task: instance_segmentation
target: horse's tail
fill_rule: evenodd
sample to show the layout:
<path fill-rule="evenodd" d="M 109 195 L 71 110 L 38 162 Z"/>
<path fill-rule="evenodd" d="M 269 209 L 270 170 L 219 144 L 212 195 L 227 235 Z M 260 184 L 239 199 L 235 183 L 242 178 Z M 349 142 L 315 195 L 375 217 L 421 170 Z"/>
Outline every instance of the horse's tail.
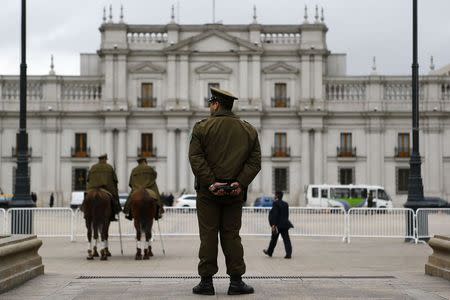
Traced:
<path fill-rule="evenodd" d="M 105 197 L 108 198 L 104 192 L 99 188 L 95 188 L 92 192 L 92 212 L 93 218 L 92 223 L 94 231 L 94 235 L 95 234 L 97 230 L 103 230 L 101 229 L 106 220 L 105 211 L 106 207 L 105 202 Z"/>
<path fill-rule="evenodd" d="M 140 213 L 141 228 L 145 231 L 152 224 L 153 218 L 149 213 L 151 211 L 152 207 L 155 203 L 153 202 L 155 201 L 149 194 L 145 189 L 142 189 L 142 205 Z"/>

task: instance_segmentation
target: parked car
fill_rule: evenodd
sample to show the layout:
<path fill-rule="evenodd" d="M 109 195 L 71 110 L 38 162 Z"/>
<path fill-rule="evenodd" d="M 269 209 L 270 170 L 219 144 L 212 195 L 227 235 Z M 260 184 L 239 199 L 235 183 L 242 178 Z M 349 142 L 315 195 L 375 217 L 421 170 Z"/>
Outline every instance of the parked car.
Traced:
<path fill-rule="evenodd" d="M 267 196 L 263 196 L 256 198 L 256 200 L 254 202 L 254 207 L 272 207 L 274 199 L 273 197 Z"/>
<path fill-rule="evenodd" d="M 185 194 L 176 199 L 173 206 L 176 207 L 196 208 L 196 194 Z"/>
<path fill-rule="evenodd" d="M 129 194 L 127 193 L 119 193 L 119 201 L 122 208 L 123 208 L 127 199 Z"/>

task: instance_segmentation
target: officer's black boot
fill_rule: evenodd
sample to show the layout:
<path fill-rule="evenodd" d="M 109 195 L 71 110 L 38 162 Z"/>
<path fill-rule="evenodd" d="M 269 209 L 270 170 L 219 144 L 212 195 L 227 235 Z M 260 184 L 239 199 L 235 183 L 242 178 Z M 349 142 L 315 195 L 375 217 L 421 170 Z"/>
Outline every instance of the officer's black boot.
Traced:
<path fill-rule="evenodd" d="M 233 295 L 250 294 L 254 293 L 254 289 L 250 286 L 243 282 L 241 276 L 232 276 L 230 279 L 230 283 L 228 291 L 228 295 Z"/>
<path fill-rule="evenodd" d="M 208 276 L 202 276 L 199 284 L 193 288 L 193 292 L 194 294 L 207 295 L 215 295 L 215 292 L 213 284 L 212 277 Z"/>

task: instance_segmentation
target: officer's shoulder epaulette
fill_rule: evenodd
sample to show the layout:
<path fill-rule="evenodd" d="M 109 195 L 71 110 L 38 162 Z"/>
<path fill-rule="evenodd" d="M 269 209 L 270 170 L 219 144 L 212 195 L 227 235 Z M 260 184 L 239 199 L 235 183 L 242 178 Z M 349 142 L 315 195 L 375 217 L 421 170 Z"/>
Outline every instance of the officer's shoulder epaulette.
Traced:
<path fill-rule="evenodd" d="M 196 122 L 194 126 L 198 126 L 203 125 L 201 124 L 205 122 L 209 119 L 207 118 L 201 120 Z"/>

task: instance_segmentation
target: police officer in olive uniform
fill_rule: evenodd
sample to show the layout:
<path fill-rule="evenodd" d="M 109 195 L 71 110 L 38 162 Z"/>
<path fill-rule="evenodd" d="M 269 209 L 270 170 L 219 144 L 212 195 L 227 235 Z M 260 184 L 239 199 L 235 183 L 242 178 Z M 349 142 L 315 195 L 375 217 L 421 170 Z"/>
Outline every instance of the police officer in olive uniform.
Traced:
<path fill-rule="evenodd" d="M 194 294 L 215 295 L 212 276 L 218 272 L 217 260 L 218 248 L 218 235 L 220 235 L 221 246 L 226 259 L 227 273 L 230 277 L 229 295 L 254 293 L 254 289 L 243 282 L 241 276 L 245 273 L 246 269 L 243 257 L 243 249 L 239 233 L 241 226 L 242 209 L 245 190 L 261 169 L 261 154 L 257 131 L 248 123 L 239 119 L 231 110 L 234 102 L 237 98 L 228 92 L 211 87 L 211 96 L 209 103 L 211 113 L 210 117 L 197 123 L 193 129 L 189 151 L 189 160 L 196 179 L 197 203 L 196 202 L 200 237 L 199 262 L 198 271 L 202 281 L 192 289 Z"/>
<path fill-rule="evenodd" d="M 88 173 L 87 182 L 87 191 L 96 188 L 101 188 L 107 191 L 111 194 L 113 198 L 112 203 L 112 210 L 111 221 L 117 221 L 115 217 L 121 210 L 118 193 L 118 186 L 117 188 L 118 180 L 116 174 L 112 166 L 107 163 L 107 154 L 103 154 L 98 157 L 99 161 L 98 163 L 92 166 Z"/>
<path fill-rule="evenodd" d="M 164 211 L 158 187 L 156 183 L 157 173 L 152 167 L 148 165 L 146 157 L 140 157 L 137 159 L 138 165 L 132 170 L 129 181 L 129 185 L 132 190 L 124 206 L 124 211 L 127 219 L 132 220 L 130 202 L 131 195 L 137 190 L 141 188 L 149 189 L 152 197 L 156 199 L 158 203 L 157 206 L 157 214 L 154 219 L 158 220 Z"/>

